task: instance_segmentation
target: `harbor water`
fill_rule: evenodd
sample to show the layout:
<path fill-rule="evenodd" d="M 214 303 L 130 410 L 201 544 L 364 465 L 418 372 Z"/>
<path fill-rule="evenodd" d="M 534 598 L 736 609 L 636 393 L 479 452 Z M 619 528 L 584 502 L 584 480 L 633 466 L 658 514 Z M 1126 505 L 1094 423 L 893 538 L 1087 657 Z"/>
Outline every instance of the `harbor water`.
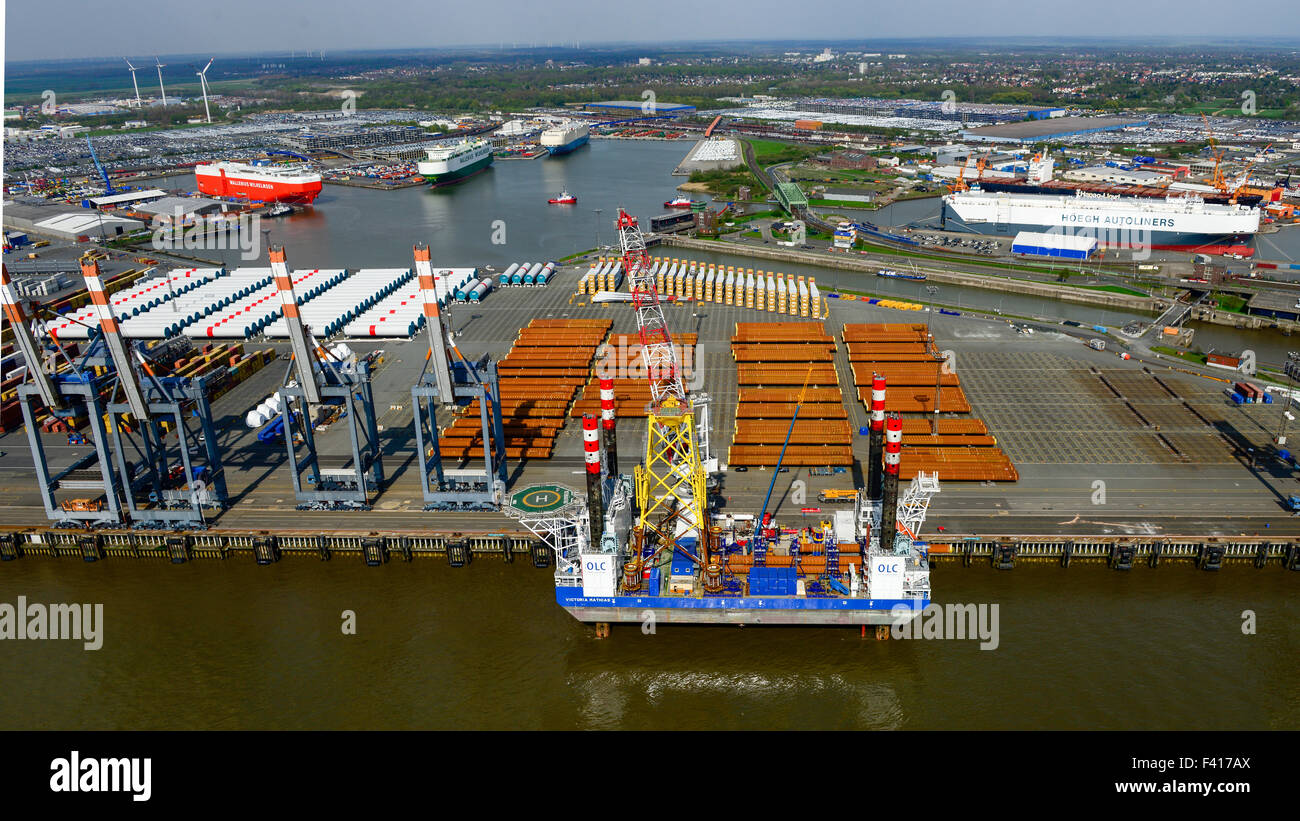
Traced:
<path fill-rule="evenodd" d="M 1300 703 L 1300 609 L 1291 572 L 1236 567 L 1212 574 L 1183 566 L 1120 573 L 1097 567 L 939 568 L 932 577 L 939 602 L 999 603 L 998 646 L 984 651 L 976 640 L 864 640 L 854 628 L 705 627 L 617 626 L 605 641 L 554 604 L 550 572 L 484 558 L 461 570 L 430 560 L 372 568 L 337 558 L 329 564 L 297 559 L 262 568 L 249 561 L 199 562 L 181 566 L 129 561 L 77 562 L 25 558 L 0 568 L 3 601 L 103 602 L 103 648 L 93 652 L 72 641 L 2 641 L 0 649 L 6 687 L 0 721 L 4 728 L 381 728 L 676 729 L 1277 728 L 1294 727 Z M 1257 635 L 1242 634 L 1243 612 L 1256 614 Z M 355 614 L 356 635 L 342 633 L 344 610 Z"/>
<path fill-rule="evenodd" d="M 555 605 L 551 572 L 484 557 L 459 570 L 432 559 L 367 568 L 357 559 L 289 560 L 261 568 L 250 560 L 200 561 L 181 565 L 119 560 L 96 562 L 29 558 L 0 565 L 0 602 L 103 603 L 102 649 L 87 650 L 77 641 L 0 640 L 5 696 L 0 702 L 0 728 L 86 728 L 789 729 L 1294 728 L 1300 703 L 1300 616 L 1294 573 L 1235 565 L 1215 574 L 1177 565 L 1122 573 L 1097 567 L 1024 564 L 1009 572 L 944 565 L 932 574 L 936 602 L 999 605 L 997 649 L 981 650 L 979 640 L 873 640 L 851 628 L 617 627 L 605 641 Z M 294 267 L 406 267 L 414 241 L 429 242 L 437 265 L 505 267 L 513 261 L 554 259 L 597 244 L 597 207 L 601 243 L 613 241 L 611 218 L 621 204 L 643 217 L 659 213 L 679 180 L 668 175 L 691 144 L 597 141 L 565 158 L 502 163 L 453 190 L 374 191 L 327 185 L 314 211 L 270 223 L 272 241 L 285 243 Z M 1115 312 L 949 285 L 933 298 L 918 284 L 838 271 L 799 268 L 835 288 L 856 277 L 862 290 L 1012 313 L 1040 313 L 1112 326 L 1127 318 Z M 1263 348 L 1261 335 L 1216 328 L 1226 346 Z M 562 188 L 580 197 L 576 209 L 544 204 Z M 504 244 L 492 242 L 497 221 L 504 223 Z M 1242 631 L 1249 610 L 1256 632 Z M 356 634 L 343 630 L 350 613 Z"/>

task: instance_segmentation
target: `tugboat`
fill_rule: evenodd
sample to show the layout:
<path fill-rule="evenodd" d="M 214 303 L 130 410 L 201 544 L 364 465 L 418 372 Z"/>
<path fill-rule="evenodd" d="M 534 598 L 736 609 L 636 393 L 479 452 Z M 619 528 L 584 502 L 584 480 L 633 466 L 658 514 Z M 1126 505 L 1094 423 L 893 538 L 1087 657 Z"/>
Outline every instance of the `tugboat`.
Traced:
<path fill-rule="evenodd" d="M 668 201 L 663 204 L 665 208 L 691 208 L 696 202 L 686 197 L 682 197 L 680 196 Z"/>
<path fill-rule="evenodd" d="M 548 204 L 556 204 L 573 205 L 577 203 L 577 197 L 565 191 L 564 191 L 555 197 L 548 199 Z"/>

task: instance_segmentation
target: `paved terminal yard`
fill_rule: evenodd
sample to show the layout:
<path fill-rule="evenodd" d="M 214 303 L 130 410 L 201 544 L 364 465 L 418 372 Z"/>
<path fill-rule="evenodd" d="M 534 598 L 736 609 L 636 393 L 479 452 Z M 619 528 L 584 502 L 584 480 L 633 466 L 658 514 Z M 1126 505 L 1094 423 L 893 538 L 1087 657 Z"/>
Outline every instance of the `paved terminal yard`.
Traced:
<path fill-rule="evenodd" d="M 835 364 L 852 431 L 867 424 L 867 411 L 856 398 L 840 329 L 847 322 L 924 322 L 929 315 L 940 350 L 955 351 L 955 367 L 972 408 L 1019 470 L 1018 483 L 945 483 L 932 505 L 927 527 L 931 538 L 1014 536 L 1286 536 L 1300 534 L 1300 519 L 1292 519 L 1281 502 L 1300 487 L 1280 462 L 1264 457 L 1281 421 L 1281 404 L 1235 406 L 1224 393 L 1225 383 L 1121 360 L 1111 351 L 1095 352 L 1067 335 L 1048 332 L 1023 335 L 1001 321 L 896 310 L 830 298 L 826 331 L 836 339 Z M 290 363 L 285 357 L 273 363 L 220 398 L 214 407 L 233 505 L 216 520 L 217 527 L 253 529 L 503 532 L 518 528 L 499 514 L 423 512 L 413 433 L 410 389 L 424 365 L 426 342 L 422 333 L 412 340 L 348 341 L 358 353 L 382 347 L 386 357 L 372 378 L 387 482 L 370 512 L 297 512 L 283 442 L 263 445 L 243 422 L 245 414 L 278 388 Z M 546 288 L 497 288 L 479 304 L 455 305 L 450 311 L 458 345 L 465 356 L 505 356 L 520 329 L 534 318 L 610 318 L 613 333 L 635 333 L 635 316 L 627 303 L 594 304 L 574 291 L 583 267 L 565 266 Z M 712 453 L 724 463 L 735 425 L 736 367 L 729 350 L 736 323 L 801 319 L 721 304 L 682 303 L 665 306 L 671 329 L 700 335 L 685 376 L 690 388 L 712 396 Z M 29 480 L 33 473 L 24 432 L 0 435 L 0 495 L 5 524 L 39 525 L 46 520 Z M 854 468 L 825 478 L 796 467 L 778 475 L 771 503 L 784 522 L 795 525 L 804 507 L 829 508 L 816 501 L 818 491 L 861 483 L 868 437 L 853 435 Z M 556 482 L 582 489 L 581 427 L 571 417 L 556 442 L 555 457 L 509 465 L 512 487 Z M 768 468 L 726 472 L 721 491 L 723 509 L 756 514 L 774 474 Z M 624 471 L 643 457 L 645 420 L 629 418 L 619 422 L 619 460 Z M 348 449 L 346 426 L 338 423 L 316 440 L 324 458 L 341 460 Z M 64 436 L 50 435 L 46 449 L 56 468 L 86 449 L 69 447 Z M 1246 453 L 1253 446 L 1259 455 L 1252 469 Z"/>

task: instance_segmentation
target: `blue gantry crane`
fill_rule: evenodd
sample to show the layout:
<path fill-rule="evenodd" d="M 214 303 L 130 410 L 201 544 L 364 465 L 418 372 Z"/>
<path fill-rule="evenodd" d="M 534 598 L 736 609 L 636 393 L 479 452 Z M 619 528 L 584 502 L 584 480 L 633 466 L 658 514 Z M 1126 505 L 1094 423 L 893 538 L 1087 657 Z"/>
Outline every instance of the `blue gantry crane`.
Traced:
<path fill-rule="evenodd" d="M 56 523 L 150 527 L 203 527 L 203 506 L 217 511 L 225 506 L 227 490 L 204 378 L 184 378 L 162 375 L 156 366 L 174 346 L 187 344 L 185 340 L 170 340 L 149 348 L 123 338 L 104 289 L 97 261 L 83 260 L 80 267 L 97 314 L 96 324 L 84 352 L 74 358 L 53 339 L 38 336 L 14 292 L 6 270 L 0 277 L 0 296 L 26 366 L 26 380 L 17 389 L 46 515 Z M 45 413 L 83 428 L 69 435 L 68 444 L 93 448 L 60 469 L 51 467 L 36 414 Z"/>
<path fill-rule="evenodd" d="M 499 381 L 496 363 L 485 354 L 474 363 L 465 358 L 451 341 L 440 310 L 439 278 L 446 272 L 434 272 L 429 247 L 422 243 L 414 247 L 415 266 L 422 294 L 429 349 L 424 370 L 412 391 L 413 413 L 417 446 L 423 467 L 421 474 L 426 510 L 499 510 L 503 504 L 508 478 Z M 436 417 L 437 407 L 453 408 L 462 403 L 475 401 L 479 404 L 480 438 L 484 461 L 483 468 L 449 468 L 444 466 Z"/>

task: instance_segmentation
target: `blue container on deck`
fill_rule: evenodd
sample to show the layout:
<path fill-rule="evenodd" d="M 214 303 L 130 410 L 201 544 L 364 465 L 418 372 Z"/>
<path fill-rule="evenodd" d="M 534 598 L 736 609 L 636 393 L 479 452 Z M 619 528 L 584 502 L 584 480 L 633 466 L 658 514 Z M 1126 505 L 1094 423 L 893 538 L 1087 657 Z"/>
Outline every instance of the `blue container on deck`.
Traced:
<path fill-rule="evenodd" d="M 1239 405 L 1244 403 L 1244 396 L 1240 393 L 1235 391 L 1231 393 L 1230 397 L 1234 403 Z"/>
<path fill-rule="evenodd" d="M 696 563 L 693 559 L 683 554 L 679 551 L 675 551 L 670 564 L 670 575 L 675 576 L 688 576 L 693 575 Z"/>
<path fill-rule="evenodd" d="M 754 567 L 748 571 L 749 595 L 794 595 L 797 591 L 797 576 L 794 568 L 761 567 Z"/>
<path fill-rule="evenodd" d="M 1273 398 L 1272 394 L 1268 393 L 1263 394 L 1262 402 L 1265 404 L 1273 404 Z"/>
<path fill-rule="evenodd" d="M 647 595 L 656 596 L 660 595 L 661 585 L 661 572 L 660 568 L 656 567 L 651 570 L 647 584 Z"/>

